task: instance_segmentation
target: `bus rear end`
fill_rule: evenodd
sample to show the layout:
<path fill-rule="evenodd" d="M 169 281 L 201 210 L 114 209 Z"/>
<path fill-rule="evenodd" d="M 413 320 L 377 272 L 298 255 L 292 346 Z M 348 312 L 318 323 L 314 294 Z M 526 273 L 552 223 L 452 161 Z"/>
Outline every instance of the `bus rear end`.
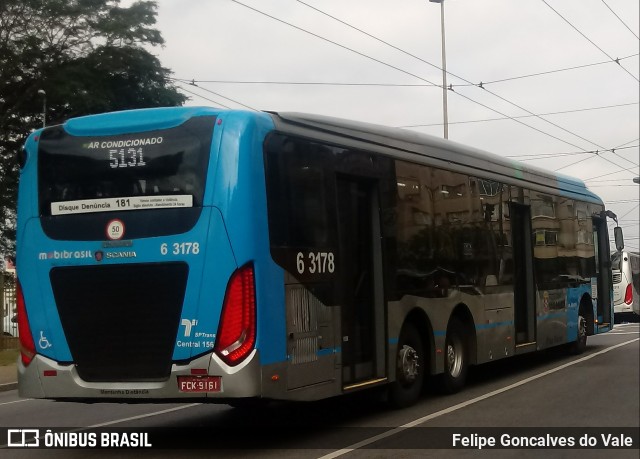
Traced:
<path fill-rule="evenodd" d="M 19 367 L 19 394 L 26 397 L 70 399 L 138 399 L 157 400 L 214 397 L 254 397 L 260 395 L 260 363 L 257 348 L 256 286 L 263 282 L 255 268 L 261 239 L 252 235 L 252 226 L 245 223 L 236 208 L 264 208 L 264 197 L 252 187 L 261 172 L 241 165 L 252 158 L 254 143 L 225 142 L 224 129 L 241 130 L 251 124 L 251 117 L 201 108 L 176 108 L 124 112 L 80 118 L 33 133 L 27 142 L 21 165 L 18 213 L 18 299 L 21 352 Z M 245 224 L 244 230 L 230 237 L 227 228 Z M 261 220 L 258 216 L 255 228 L 260 231 Z"/>
<path fill-rule="evenodd" d="M 614 299 L 614 312 L 618 314 L 625 313 L 631 313 L 640 314 L 640 289 L 639 285 L 640 271 L 640 254 L 629 252 L 614 252 L 611 257 L 612 263 L 612 271 Z"/>

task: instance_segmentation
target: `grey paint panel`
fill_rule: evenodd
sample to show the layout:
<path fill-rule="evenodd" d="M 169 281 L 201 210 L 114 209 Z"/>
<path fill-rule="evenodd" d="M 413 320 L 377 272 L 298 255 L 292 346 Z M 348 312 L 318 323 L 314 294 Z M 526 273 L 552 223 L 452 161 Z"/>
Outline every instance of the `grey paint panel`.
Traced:
<path fill-rule="evenodd" d="M 583 182 L 577 179 L 547 171 L 458 143 L 423 134 L 402 129 L 323 116 L 295 113 L 271 113 L 276 130 L 331 143 L 374 151 L 400 159 L 436 166 L 520 186 L 539 191 L 549 191 L 548 188 L 556 189 L 559 194 L 577 199 L 602 204 L 601 199 L 588 190 Z"/>

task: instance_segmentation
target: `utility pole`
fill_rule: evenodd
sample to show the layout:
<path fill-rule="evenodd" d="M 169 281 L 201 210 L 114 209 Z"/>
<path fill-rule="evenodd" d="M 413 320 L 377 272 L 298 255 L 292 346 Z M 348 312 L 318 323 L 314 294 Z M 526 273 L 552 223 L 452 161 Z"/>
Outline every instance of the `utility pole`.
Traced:
<path fill-rule="evenodd" d="M 444 0 L 429 0 L 429 2 L 435 3 L 439 3 L 441 7 L 441 34 L 442 56 L 442 76 L 443 86 L 442 84 L 443 92 L 443 112 L 444 134 L 444 138 L 448 140 L 448 117 L 447 96 L 446 63 L 445 40 L 445 30 L 444 7 Z"/>

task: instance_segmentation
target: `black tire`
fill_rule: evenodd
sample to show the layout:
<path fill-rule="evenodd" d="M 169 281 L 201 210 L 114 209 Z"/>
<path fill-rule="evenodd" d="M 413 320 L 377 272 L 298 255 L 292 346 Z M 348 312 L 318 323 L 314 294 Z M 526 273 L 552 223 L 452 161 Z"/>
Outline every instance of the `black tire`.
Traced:
<path fill-rule="evenodd" d="M 582 311 L 578 315 L 578 326 L 577 324 L 578 332 L 577 341 L 570 344 L 569 349 L 570 353 L 574 355 L 578 355 L 583 353 L 585 351 L 587 342 L 587 321 Z"/>
<path fill-rule="evenodd" d="M 389 386 L 389 402 L 392 407 L 397 408 L 402 408 L 414 404 L 419 398 L 422 392 L 427 369 L 425 363 L 425 348 L 423 344 L 422 339 L 415 326 L 410 323 L 405 323 L 402 329 L 398 343 L 396 357 L 396 380 Z"/>
<path fill-rule="evenodd" d="M 444 372 L 439 379 L 439 385 L 440 391 L 446 394 L 452 394 L 458 392 L 464 387 L 468 370 L 469 355 L 467 341 L 465 334 L 465 328 L 461 322 L 457 319 L 453 318 L 450 322 L 447 331 L 444 354 Z"/>

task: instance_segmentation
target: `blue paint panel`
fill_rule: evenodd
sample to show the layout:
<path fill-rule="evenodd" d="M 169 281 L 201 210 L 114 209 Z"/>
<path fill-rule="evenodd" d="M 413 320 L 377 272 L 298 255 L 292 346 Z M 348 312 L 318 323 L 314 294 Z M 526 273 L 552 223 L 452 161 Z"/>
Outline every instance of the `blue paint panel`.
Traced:
<path fill-rule="evenodd" d="M 562 310 L 558 311 L 539 315 L 538 317 L 538 321 L 550 320 L 555 319 L 565 319 L 567 315 L 566 311 Z"/>
<path fill-rule="evenodd" d="M 483 324 L 476 325 L 476 330 L 485 330 L 497 328 L 502 327 L 513 327 L 514 324 L 513 321 L 507 321 L 503 322 L 497 322 L 493 323 Z"/>
<path fill-rule="evenodd" d="M 333 355 L 341 352 L 341 348 L 328 348 L 326 349 L 321 349 L 317 351 L 316 355 L 319 357 L 331 355 Z"/>
<path fill-rule="evenodd" d="M 212 140 L 208 174 L 201 217 L 193 229 L 184 234 L 135 240 L 131 249 L 136 251 L 136 258 L 127 262 L 186 261 L 189 265 L 189 277 L 180 322 L 189 322 L 179 327 L 173 354 L 174 360 L 186 360 L 210 350 L 216 334 L 227 283 L 235 268 L 250 262 L 254 263 L 258 301 L 258 326 L 257 345 L 262 363 L 267 364 L 286 360 L 284 296 L 284 273 L 271 259 L 269 247 L 262 145 L 266 136 L 274 128 L 271 118 L 264 113 L 233 112 L 201 107 L 173 108 L 137 110 L 84 117 L 68 121 L 64 126 L 65 131 L 77 136 L 115 135 L 176 127 L 194 116 L 216 115 L 218 120 Z M 48 274 L 51 267 L 70 265 L 95 265 L 94 251 L 103 250 L 102 241 L 53 241 L 44 235 L 38 219 L 37 160 L 38 139 L 41 131 L 36 131 L 26 142 L 27 162 L 21 173 L 18 208 L 18 274 L 23 286 L 32 331 L 37 346 L 41 334 L 48 344 L 40 353 L 58 361 L 72 361 L 54 301 Z M 201 254 L 188 256 L 160 255 L 161 245 L 197 241 L 202 249 Z M 60 260 L 52 256 L 40 261 L 41 254 L 65 252 L 89 253 L 88 258 Z M 105 259 L 100 264 L 116 263 Z"/>
<path fill-rule="evenodd" d="M 222 217 L 217 208 L 206 209 L 195 228 L 187 234 L 175 235 L 171 237 L 157 238 L 156 251 L 160 248 L 160 242 L 171 244 L 199 239 L 202 252 L 197 256 L 185 257 L 180 255 L 168 256 L 167 261 L 185 260 L 189 263 L 190 273 L 187 285 L 173 356 L 173 360 L 185 360 L 212 350 L 219 323 L 227 282 L 237 267 L 228 240 Z"/>
<path fill-rule="evenodd" d="M 69 134 L 76 136 L 87 136 L 112 135 L 165 129 L 175 127 L 196 116 L 213 115 L 219 114 L 220 110 L 207 107 L 168 107 L 164 108 L 143 109 L 86 116 L 72 119 L 63 124 L 65 129 Z"/>
<path fill-rule="evenodd" d="M 215 169 L 215 188 L 207 191 L 206 198 L 221 211 L 237 265 L 241 266 L 250 262 L 254 262 L 258 305 L 258 322 L 257 345 L 262 365 L 286 361 L 286 335 L 284 285 L 284 271 L 272 261 L 270 250 L 264 170 L 263 143 L 267 134 L 273 130 L 273 123 L 268 115 L 259 113 L 229 112 L 219 116 L 223 132 L 220 140 L 218 159 Z"/>
<path fill-rule="evenodd" d="M 581 180 L 574 177 L 568 176 L 561 174 L 556 174 L 557 181 L 557 185 L 560 195 L 569 198 L 589 201 L 603 205 L 601 198 L 587 188 L 585 183 Z"/>

